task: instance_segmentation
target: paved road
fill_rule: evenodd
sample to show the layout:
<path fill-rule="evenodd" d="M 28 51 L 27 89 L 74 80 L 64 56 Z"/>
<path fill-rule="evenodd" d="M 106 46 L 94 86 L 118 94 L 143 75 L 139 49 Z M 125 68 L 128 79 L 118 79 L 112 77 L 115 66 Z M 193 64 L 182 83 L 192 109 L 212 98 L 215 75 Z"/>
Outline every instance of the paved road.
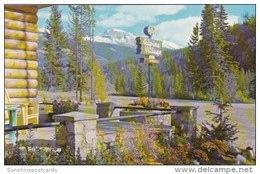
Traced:
<path fill-rule="evenodd" d="M 232 106 L 227 114 L 229 115 L 231 120 L 233 123 L 237 123 L 238 131 L 239 129 L 237 144 L 242 148 L 246 148 L 247 146 L 251 146 L 255 149 L 255 115 L 255 104 L 250 104 L 232 103 Z M 212 102 L 205 101 L 187 100 L 178 100 L 168 99 L 170 100 L 166 100 L 172 105 L 181 106 L 185 105 L 196 106 L 200 107 L 199 108 L 197 114 L 198 125 L 199 124 L 206 120 L 210 121 L 213 117 L 209 115 L 206 115 L 205 111 L 209 110 L 210 111 L 217 111 L 216 107 L 212 105 Z M 118 105 L 125 106 L 136 99 L 138 98 L 134 97 L 114 96 L 110 96 L 110 101 L 114 102 Z"/>

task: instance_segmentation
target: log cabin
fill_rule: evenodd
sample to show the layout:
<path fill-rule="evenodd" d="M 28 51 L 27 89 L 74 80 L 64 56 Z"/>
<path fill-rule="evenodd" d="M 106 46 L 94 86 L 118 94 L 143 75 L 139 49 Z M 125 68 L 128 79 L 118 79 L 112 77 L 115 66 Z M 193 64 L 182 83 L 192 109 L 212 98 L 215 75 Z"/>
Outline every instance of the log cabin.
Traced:
<path fill-rule="evenodd" d="M 38 18 L 37 13 L 40 8 L 45 8 L 51 5 L 5 5 L 5 62 L 5 91 L 10 99 L 11 104 L 28 103 L 28 120 L 26 124 L 31 123 L 37 124 L 39 119 L 39 106 L 37 98 L 37 89 L 38 83 L 37 78 L 38 72 L 37 74 L 38 61 L 37 63 L 38 35 L 38 29 L 37 24 Z M 19 124 L 19 118 L 18 120 L 18 126 Z"/>

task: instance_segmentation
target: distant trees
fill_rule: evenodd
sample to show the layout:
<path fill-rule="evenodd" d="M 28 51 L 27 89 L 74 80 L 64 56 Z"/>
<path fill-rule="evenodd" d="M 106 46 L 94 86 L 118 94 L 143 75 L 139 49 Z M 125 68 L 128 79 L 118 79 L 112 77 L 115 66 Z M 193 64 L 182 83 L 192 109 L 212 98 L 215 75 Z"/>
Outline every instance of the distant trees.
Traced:
<path fill-rule="evenodd" d="M 93 65 L 93 74 L 95 79 L 94 84 L 95 95 L 95 99 L 99 99 L 99 100 L 103 101 L 107 99 L 106 86 L 106 78 L 103 72 L 102 68 L 96 60 L 94 60 Z M 88 79 L 90 79 L 91 74 L 90 70 L 91 71 L 92 62 L 90 60 L 88 63 Z M 85 85 L 89 86 L 87 87 L 90 88 L 91 86 L 91 84 L 89 83 Z"/>
<path fill-rule="evenodd" d="M 249 98 L 254 96 L 255 90 L 255 17 L 246 15 L 243 24 L 236 24 L 230 28 L 227 22 L 227 14 L 224 9 L 223 5 L 206 5 L 202 12 L 202 20 L 200 25 L 196 24 L 193 29 L 187 48 L 172 51 L 168 50 L 163 51 L 163 55 L 158 66 L 153 66 L 152 71 L 152 92 L 154 97 L 162 97 L 184 99 L 190 99 L 213 100 L 217 98 L 223 101 L 233 101 L 250 102 Z M 128 58 L 127 61 L 120 61 L 113 64 L 116 68 L 118 73 L 117 77 L 116 90 L 119 89 L 121 81 L 124 89 L 120 88 L 121 94 L 128 95 L 136 95 L 135 81 L 137 74 L 138 61 L 131 61 Z M 108 79 L 114 79 L 113 74 L 109 74 Z M 144 68 L 144 73 L 147 73 L 147 69 Z M 134 94 L 129 92 L 133 90 Z M 123 73 L 123 80 L 121 76 Z"/>
<path fill-rule="evenodd" d="M 239 65 L 241 70 L 240 73 L 242 73 L 241 71 L 243 71 L 247 74 L 248 78 L 246 83 L 249 84 L 248 90 L 248 96 L 252 98 L 255 98 L 255 84 L 256 56 L 256 23 L 255 16 L 249 16 L 247 13 L 244 17 L 244 19 L 243 24 L 234 24 L 230 29 L 231 31 L 230 42 L 233 43 L 231 47 L 231 51 L 234 56 L 235 60 L 239 62 Z M 242 91 L 238 91 L 238 94 L 241 96 Z M 242 97 L 246 99 L 247 96 Z"/>
<path fill-rule="evenodd" d="M 146 94 L 146 81 L 145 76 L 143 70 L 141 66 L 138 66 L 137 75 L 135 81 L 135 92 L 137 96 L 145 96 Z"/>
<path fill-rule="evenodd" d="M 43 75 L 45 79 L 44 80 L 46 87 L 46 89 L 51 91 L 58 90 L 64 90 L 65 88 L 66 77 L 64 71 L 64 67 L 65 67 L 63 59 L 66 55 L 65 48 L 67 48 L 67 43 L 66 34 L 64 33 L 61 18 L 61 11 L 58 10 L 58 6 L 55 5 L 51 7 L 50 16 L 50 17 L 47 21 L 46 32 L 44 36 L 43 42 L 43 46 L 45 61 L 44 69 L 42 69 L 42 75 Z"/>

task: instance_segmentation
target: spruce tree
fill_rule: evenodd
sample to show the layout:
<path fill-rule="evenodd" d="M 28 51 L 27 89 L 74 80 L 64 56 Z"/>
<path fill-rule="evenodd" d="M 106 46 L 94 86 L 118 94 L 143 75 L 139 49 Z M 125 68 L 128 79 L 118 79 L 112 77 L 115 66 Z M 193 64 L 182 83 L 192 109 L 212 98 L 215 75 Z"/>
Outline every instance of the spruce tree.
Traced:
<path fill-rule="evenodd" d="M 72 40 L 70 44 L 70 48 L 72 53 L 70 57 L 69 72 L 75 77 L 74 82 L 75 80 L 75 85 L 76 97 L 78 100 L 78 89 L 80 93 L 79 98 L 81 102 L 82 100 L 82 94 L 85 74 L 82 72 L 87 71 L 84 68 L 86 64 L 86 59 L 90 56 L 89 51 L 90 51 L 89 47 L 90 47 L 84 39 L 84 37 L 88 36 L 89 38 L 89 28 L 90 30 L 89 21 L 89 16 L 90 12 L 89 5 L 71 5 L 69 6 L 71 11 L 70 16 L 70 35 L 72 36 Z"/>
<path fill-rule="evenodd" d="M 206 87 L 204 85 L 204 76 L 201 67 L 203 67 L 205 66 L 203 61 L 200 55 L 199 44 L 199 29 L 198 22 L 193 28 L 193 32 L 191 36 L 190 40 L 188 44 L 189 45 L 186 58 L 185 61 L 184 69 L 187 71 L 187 76 L 188 78 L 186 83 L 188 83 L 194 93 L 198 93 L 198 91 L 205 91 Z"/>
<path fill-rule="evenodd" d="M 61 18 L 61 11 L 58 10 L 58 6 L 56 5 L 51 7 L 50 17 L 47 21 L 46 31 L 44 37 L 43 44 L 44 56 L 46 61 L 45 68 L 45 74 L 49 77 L 45 80 L 47 80 L 47 89 L 49 90 L 53 90 L 54 88 L 59 90 L 63 90 L 65 87 L 65 79 L 64 68 L 65 66 L 62 59 L 65 57 L 66 53 L 64 49 L 67 48 L 67 39 L 65 33 L 63 32 L 63 28 Z"/>
<path fill-rule="evenodd" d="M 212 123 L 210 123 L 207 121 L 202 123 L 201 130 L 201 139 L 207 141 L 217 139 L 223 141 L 234 141 L 238 138 L 236 135 L 238 132 L 237 128 L 237 124 L 231 122 L 231 121 L 228 115 L 226 115 L 226 114 L 231 106 L 231 104 L 227 102 L 222 102 L 218 100 L 216 100 L 213 105 L 217 106 L 217 108 L 219 112 L 215 112 L 207 111 L 205 112 L 209 115 L 213 115 Z"/>

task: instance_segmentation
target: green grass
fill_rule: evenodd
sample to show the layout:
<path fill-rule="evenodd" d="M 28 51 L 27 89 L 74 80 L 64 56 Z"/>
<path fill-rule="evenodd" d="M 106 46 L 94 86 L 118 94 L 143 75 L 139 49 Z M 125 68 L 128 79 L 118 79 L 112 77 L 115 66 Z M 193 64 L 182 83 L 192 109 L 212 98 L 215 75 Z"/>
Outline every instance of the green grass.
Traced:
<path fill-rule="evenodd" d="M 90 114 L 96 114 L 96 110 L 93 108 L 86 108 L 82 110 L 82 112 Z"/>

